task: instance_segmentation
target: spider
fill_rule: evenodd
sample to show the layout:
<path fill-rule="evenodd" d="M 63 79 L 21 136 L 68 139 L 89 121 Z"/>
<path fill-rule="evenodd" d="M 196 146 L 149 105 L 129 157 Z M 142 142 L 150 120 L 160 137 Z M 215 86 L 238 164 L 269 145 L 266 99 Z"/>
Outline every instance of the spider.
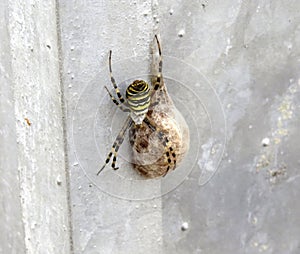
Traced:
<path fill-rule="evenodd" d="M 163 162 L 166 167 L 160 175 L 165 176 L 171 168 L 175 169 L 177 160 L 176 147 L 172 147 L 170 131 L 157 122 L 157 118 L 163 118 L 164 116 L 154 118 L 153 109 L 161 104 L 163 100 L 168 100 L 161 95 L 163 94 L 167 95 L 162 76 L 162 60 L 161 47 L 157 35 L 155 35 L 159 56 L 158 72 L 153 81 L 151 87 L 143 80 L 135 80 L 127 87 L 125 98 L 122 95 L 112 73 L 111 61 L 112 51 L 109 52 L 109 70 L 111 82 L 113 86 L 118 99 L 112 95 L 106 85 L 105 88 L 111 99 L 123 112 L 127 112 L 129 114 L 123 125 L 112 146 L 110 151 L 107 156 L 104 164 L 97 174 L 99 175 L 112 158 L 112 163 L 111 165 L 114 170 L 117 170 L 116 163 L 118 151 L 124 140 L 125 133 L 129 128 L 130 142 L 133 147 L 136 141 L 138 146 L 143 148 L 149 144 L 149 133 L 155 133 L 157 141 L 161 143 L 164 149 L 163 153 Z M 148 136 L 141 141 L 136 137 L 138 133 Z"/>

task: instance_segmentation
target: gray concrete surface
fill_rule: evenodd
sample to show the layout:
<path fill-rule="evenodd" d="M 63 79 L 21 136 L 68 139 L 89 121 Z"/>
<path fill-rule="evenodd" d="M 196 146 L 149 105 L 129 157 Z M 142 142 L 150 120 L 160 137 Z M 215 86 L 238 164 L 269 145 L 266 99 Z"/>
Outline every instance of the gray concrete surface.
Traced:
<path fill-rule="evenodd" d="M 68 108 L 68 124 L 71 176 L 75 253 L 287 253 L 299 253 L 299 206 L 296 201 L 299 194 L 299 163 L 297 155 L 299 148 L 296 141 L 299 137 L 297 109 L 299 109 L 299 4 L 295 1 L 289 3 L 265 1 L 154 1 L 102 2 L 90 1 L 78 2 L 60 1 L 64 68 L 64 83 Z M 191 132 L 196 133 L 195 128 L 201 129 L 188 158 L 197 164 L 185 162 L 181 171 L 193 169 L 191 173 L 179 187 L 162 197 L 148 201 L 124 201 L 123 198 L 133 199 L 145 190 L 134 181 L 128 185 L 122 183 L 133 176 L 124 163 L 125 151 L 118 174 L 124 178 L 121 182 L 115 174 L 107 172 L 98 179 L 94 176 L 95 168 L 100 166 L 122 121 L 116 119 L 122 116 L 111 104 L 102 86 L 109 85 L 107 66 L 107 51 L 113 49 L 113 67 L 117 80 L 124 81 L 139 71 L 143 73 L 137 66 L 149 61 L 149 49 L 154 33 L 159 33 L 165 56 L 165 73 L 171 84 L 172 79 L 178 81 L 178 88 L 168 87 L 179 108 L 189 118 L 197 120 L 195 125 L 191 119 Z M 225 126 L 222 117 L 222 108 L 212 106 L 218 104 L 207 83 L 206 77 L 215 88 L 224 110 L 227 127 L 227 146 L 219 167 L 218 158 L 222 151 Z M 205 186 L 202 177 L 209 180 L 203 173 L 209 166 L 213 172 L 218 168 L 216 175 Z M 160 185 L 160 192 L 164 193 L 171 188 L 165 179 Z M 180 86 L 192 89 L 200 99 L 193 104 L 193 96 Z M 197 79 L 197 74 L 188 63 L 200 70 L 203 78 Z M 119 193 L 120 199 L 103 194 L 103 190 L 114 194 Z M 261 142 L 265 138 L 269 138 L 270 144 L 264 147 Z M 188 222 L 188 229 L 182 232 L 181 227 L 184 222 Z M 141 56 L 127 64 L 125 58 Z M 148 191 L 149 183 L 145 182 L 143 187 Z M 168 178 L 176 181 L 177 177 L 173 175 Z M 207 114 L 199 106 L 202 102 Z M 157 189 L 153 186 L 152 193 Z"/>
<path fill-rule="evenodd" d="M 299 164 L 300 84 L 299 68 L 300 54 L 300 4 L 296 1 L 176 1 L 61 1 L 44 4 L 37 1 L 29 5 L 16 1 L 6 1 L 1 12 L 1 23 L 8 24 L 7 28 L 1 27 L 1 82 L 6 86 L 1 86 L 1 137 L 1 230 L 7 233 L 1 236 L 1 251 L 6 253 L 64 253 L 180 253 L 208 253 L 213 254 L 236 253 L 300 254 Z M 189 124 L 192 139 L 190 153 L 177 170 L 160 180 L 142 181 L 130 167 L 126 140 L 120 152 L 119 171 L 113 172 L 108 166 L 99 177 L 95 175 L 105 158 L 125 116 L 111 102 L 104 89 L 104 85 L 110 86 L 107 65 L 108 50 L 113 49 L 113 70 L 123 92 L 129 81 L 137 76 L 147 79 L 151 68 L 154 34 L 158 34 L 163 48 L 165 80 L 174 102 Z M 60 86 L 58 56 L 61 60 L 62 92 Z M 62 119 L 65 125 L 66 155 L 64 149 Z M 57 18 L 59 31 L 55 30 Z M 26 118 L 33 124 L 28 125 Z"/>
<path fill-rule="evenodd" d="M 137 253 L 144 251 L 144 247 L 151 246 L 151 250 L 156 253 L 162 253 L 161 237 L 162 233 L 162 226 L 161 199 L 135 202 L 122 199 L 127 197 L 128 191 L 133 196 L 140 191 L 147 193 L 150 189 L 143 190 L 143 181 L 138 181 L 136 186 L 129 181 L 122 181 L 122 177 L 107 173 L 111 172 L 108 166 L 104 175 L 97 177 L 96 173 L 102 165 L 109 150 L 115 134 L 123 121 L 115 117 L 115 128 L 112 134 L 109 130 L 113 112 L 118 116 L 123 116 L 120 112 L 116 111 L 104 89 L 104 84 L 109 86 L 108 59 L 108 51 L 113 49 L 113 66 L 116 79 L 122 81 L 132 77 L 131 70 L 142 69 L 144 74 L 149 72 L 150 48 L 153 38 L 152 6 L 150 1 L 129 2 L 111 1 L 102 2 L 98 1 L 60 1 L 60 12 L 62 44 L 63 72 L 63 81 L 65 89 L 68 150 L 71 175 L 71 193 L 73 220 L 74 253 Z M 126 63 L 122 73 L 117 63 L 134 55 L 144 55 L 146 60 L 137 66 Z M 155 185 L 156 192 L 160 194 L 160 184 L 158 181 Z M 119 160 L 121 174 L 124 162 Z M 134 176 L 133 171 L 127 171 Z M 122 197 L 120 198 L 112 197 L 111 195 Z"/>
<path fill-rule="evenodd" d="M 0 121 L 1 125 L 0 130 L 0 171 L 1 175 L 0 182 L 0 223 L 1 227 L 0 244 L 0 253 L 22 253 L 25 248 L 24 232 L 22 222 L 21 204 L 19 196 L 20 194 L 20 190 L 17 166 L 17 155 L 16 132 L 13 93 L 13 83 L 11 78 L 12 74 L 9 34 L 9 30 L 4 26 L 0 26 L 1 41 L 0 46 L 1 57 L 0 66 Z M 4 4 L 0 10 L 0 24 L 8 24 L 8 19 L 7 10 Z"/>
<path fill-rule="evenodd" d="M 30 4 L 23 1 L 5 1 L 1 5 L 1 112 L 1 142 L 0 146 L 1 158 L 1 253 L 70 253 L 69 215 L 67 201 L 67 186 L 65 176 L 65 160 L 62 122 L 61 91 L 59 76 L 56 19 L 56 6 L 54 1 L 41 2 L 32 0 Z"/>

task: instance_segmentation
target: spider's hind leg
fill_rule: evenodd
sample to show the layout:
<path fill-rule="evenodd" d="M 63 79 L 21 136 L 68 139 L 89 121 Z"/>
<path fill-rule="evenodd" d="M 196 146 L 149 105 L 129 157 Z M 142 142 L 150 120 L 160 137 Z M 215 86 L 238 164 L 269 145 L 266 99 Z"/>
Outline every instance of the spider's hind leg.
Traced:
<path fill-rule="evenodd" d="M 163 132 L 152 123 L 150 121 L 146 116 L 144 120 L 144 121 L 149 128 L 154 132 L 156 132 L 159 139 L 162 143 L 165 149 L 165 153 L 167 160 L 168 164 L 167 169 L 163 176 L 164 176 L 167 174 L 171 167 L 172 167 L 173 171 L 176 167 L 176 154 L 173 148 L 170 144 L 169 140 L 165 134 L 164 132 Z M 173 166 L 172 164 L 173 161 Z"/>

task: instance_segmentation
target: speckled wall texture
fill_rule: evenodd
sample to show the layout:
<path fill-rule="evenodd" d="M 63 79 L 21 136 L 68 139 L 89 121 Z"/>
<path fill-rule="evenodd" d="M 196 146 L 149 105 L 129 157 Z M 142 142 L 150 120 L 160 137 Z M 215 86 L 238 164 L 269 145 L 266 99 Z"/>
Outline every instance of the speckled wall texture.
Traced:
<path fill-rule="evenodd" d="M 3 179 L 0 183 L 3 212 L 1 227 L 5 232 L 18 232 L 5 238 L 0 236 L 2 251 L 14 250 L 15 254 L 26 248 L 28 253 L 143 254 L 154 253 L 169 254 L 225 254 L 237 253 L 300 254 L 300 161 L 299 157 L 300 123 L 299 111 L 300 107 L 300 1 L 224 0 L 183 1 L 135 0 L 124 1 L 66 0 L 51 1 L 46 6 L 36 1 L 30 5 L 7 0 L 1 19 L 8 24 L 7 30 L 1 28 L 0 33 L 5 38 L 1 50 L 11 53 L 1 55 L 1 78 L 7 86 L 0 88 L 1 96 L 7 99 L 0 102 L 1 135 L 0 144 L 1 158 L 0 163 Z M 114 75 L 123 93 L 132 79 L 150 79 L 149 74 L 157 69 L 156 45 L 154 39 L 156 33 L 162 45 L 164 80 L 171 97 L 188 124 L 190 133 L 190 150 L 177 169 L 160 179 L 144 180 L 131 168 L 127 136 L 119 152 L 118 171 L 113 171 L 108 164 L 99 177 L 95 174 L 101 168 L 126 115 L 114 106 L 103 86 L 112 90 L 108 68 L 108 51 L 112 50 L 112 64 Z M 17 192 L 6 191 L 7 182 L 11 182 Z M 24 222 L 17 224 L 9 214 Z M 11 206 L 6 197 L 10 198 L 17 205 Z M 9 151 L 4 147 L 13 143 Z M 50 232 L 44 235 L 48 224 Z"/>

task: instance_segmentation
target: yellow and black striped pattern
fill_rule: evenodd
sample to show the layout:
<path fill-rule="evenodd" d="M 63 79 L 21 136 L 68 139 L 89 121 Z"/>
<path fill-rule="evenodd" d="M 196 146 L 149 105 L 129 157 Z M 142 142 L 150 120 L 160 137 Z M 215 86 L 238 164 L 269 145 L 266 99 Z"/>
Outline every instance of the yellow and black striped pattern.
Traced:
<path fill-rule="evenodd" d="M 159 53 L 158 73 L 152 83 L 153 85 L 150 92 L 149 84 L 142 80 L 136 80 L 131 84 L 130 84 L 126 90 L 126 98 L 123 97 L 114 77 L 113 77 L 111 60 L 112 56 L 112 51 L 109 52 L 109 71 L 111 82 L 114 88 L 117 97 L 113 96 L 106 87 L 105 87 L 111 99 L 122 111 L 130 113 L 122 128 L 114 142 L 109 153 L 106 158 L 105 163 L 97 174 L 98 176 L 112 158 L 112 169 L 117 170 L 116 162 L 119 149 L 123 142 L 126 130 L 140 125 L 144 122 L 153 132 L 157 134 L 159 139 L 165 148 L 165 154 L 168 164 L 165 174 L 162 176 L 165 176 L 171 168 L 175 169 L 176 165 L 176 155 L 175 150 L 171 147 L 167 133 L 165 133 L 156 126 L 155 122 L 151 122 L 147 115 L 148 110 L 150 106 L 150 100 L 156 91 L 161 90 L 161 92 L 164 85 L 162 73 L 162 67 L 163 63 L 160 44 L 157 35 L 155 35 Z M 157 102 L 153 102 L 151 106 L 157 105 L 161 101 L 157 98 Z"/>
<path fill-rule="evenodd" d="M 126 91 L 126 97 L 128 105 L 132 112 L 133 112 L 138 115 L 145 114 L 146 114 L 150 105 L 150 98 L 151 94 L 150 93 L 150 89 L 148 85 L 145 81 L 141 80 L 136 80 L 131 84 L 129 85 Z"/>

